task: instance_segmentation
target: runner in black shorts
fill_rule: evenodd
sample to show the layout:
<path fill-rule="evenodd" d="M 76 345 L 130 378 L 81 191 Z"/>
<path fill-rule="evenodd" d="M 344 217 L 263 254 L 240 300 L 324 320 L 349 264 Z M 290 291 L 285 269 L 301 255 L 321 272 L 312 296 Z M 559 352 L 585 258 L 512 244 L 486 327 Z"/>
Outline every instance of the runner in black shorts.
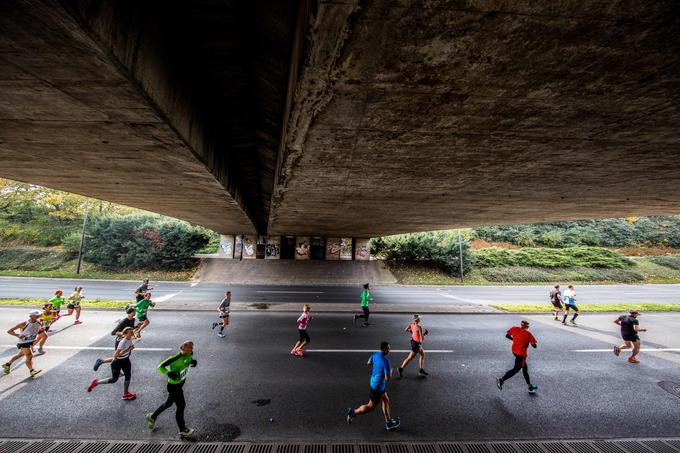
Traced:
<path fill-rule="evenodd" d="M 427 376 L 428 374 L 424 369 L 425 354 L 422 345 L 425 336 L 429 332 L 425 329 L 423 329 L 420 323 L 420 318 L 418 314 L 414 314 L 412 322 L 404 328 L 404 332 L 412 333 L 410 342 L 411 346 L 411 350 L 397 371 L 400 379 L 403 375 L 403 371 L 410 362 L 419 354 L 419 369 L 418 374 L 421 376 Z"/>
<path fill-rule="evenodd" d="M 43 332 L 43 327 L 40 318 L 40 311 L 36 310 L 30 312 L 28 321 L 22 322 L 9 329 L 7 333 L 18 338 L 17 349 L 20 351 L 1 367 L 5 374 L 9 374 L 11 370 L 11 364 L 22 357 L 25 357 L 25 363 L 30 372 L 30 376 L 34 377 L 42 371 L 40 370 L 34 370 L 32 361 L 33 359 L 32 347 L 39 333 Z"/>
<path fill-rule="evenodd" d="M 639 321 L 636 319 L 639 315 L 639 311 L 631 310 L 628 315 L 620 316 L 613 322 L 621 327 L 621 335 L 624 343 L 619 346 L 614 346 L 614 354 L 619 357 L 621 350 L 632 348 L 632 353 L 628 360 L 630 363 L 638 363 L 640 362 L 636 357 L 640 350 L 640 339 L 637 332 L 646 332 L 646 329 L 641 329 L 639 326 Z"/>
<path fill-rule="evenodd" d="M 555 285 L 553 290 L 549 293 L 550 300 L 553 307 L 554 316 L 554 320 L 559 321 L 559 314 L 564 311 L 562 295 L 560 289 L 560 285 Z"/>

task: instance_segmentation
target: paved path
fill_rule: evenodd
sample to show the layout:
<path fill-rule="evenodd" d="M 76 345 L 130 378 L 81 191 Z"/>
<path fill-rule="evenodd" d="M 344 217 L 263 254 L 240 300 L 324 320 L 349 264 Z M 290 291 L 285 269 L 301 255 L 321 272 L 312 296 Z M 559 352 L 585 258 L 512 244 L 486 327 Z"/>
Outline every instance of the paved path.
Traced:
<path fill-rule="evenodd" d="M 522 319 L 515 315 L 425 316 L 424 325 L 431 331 L 426 341 L 428 378 L 418 378 L 413 364 L 404 377 L 388 384 L 395 414 L 401 417 L 403 425 L 399 432 L 385 433 L 379 413 L 360 417 L 349 427 L 342 419 L 345 409 L 367 401 L 369 370 L 365 363 L 369 354 L 383 338 L 393 343 L 392 365 L 396 367 L 408 347 L 408 336 L 400 332 L 409 317 L 402 315 L 376 315 L 370 328 L 353 325 L 348 315 L 318 314 L 309 327 L 314 351 L 301 359 L 289 356 L 289 350 L 297 336 L 294 313 L 235 313 L 225 339 L 219 339 L 209 327 L 215 315 L 203 312 L 151 312 L 149 329 L 133 354 L 133 389 L 140 397 L 132 403 L 119 400 L 122 384 L 97 387 L 90 395 L 83 390 L 91 378 L 107 376 L 106 366 L 96 373 L 90 369 L 95 358 L 106 354 L 112 342 L 109 332 L 118 313 L 109 312 L 85 312 L 83 326 L 56 325 L 58 331 L 49 339 L 47 354 L 36 358 L 36 365 L 44 370 L 39 379 L 31 380 L 21 364 L 8 376 L 0 377 L 0 437 L 22 437 L 29 425 L 31 435 L 41 438 L 86 438 L 152 440 L 175 439 L 176 429 L 172 412 L 161 415 L 156 432 L 148 432 L 142 417 L 165 399 L 164 380 L 153 368 L 184 339 L 193 338 L 199 367 L 190 370 L 186 386 L 188 422 L 197 429 L 198 441 L 282 441 L 307 442 L 526 439 L 604 438 L 678 436 L 680 423 L 680 399 L 659 388 L 659 381 L 678 381 L 679 353 L 660 349 L 680 349 L 680 339 L 676 334 L 680 315 L 643 315 L 640 323 L 650 331 L 642 335 L 645 347 L 655 350 L 641 354 L 642 364 L 633 365 L 609 352 L 619 338 L 611 315 L 582 315 L 581 327 L 565 327 L 544 316 L 530 316 L 539 347 L 530 351 L 529 364 L 533 379 L 540 387 L 538 395 L 530 396 L 520 375 L 507 382 L 502 392 L 495 388 L 494 378 L 513 364 L 509 341 L 504 338 L 505 329 Z M 1 308 L 2 327 L 24 318 L 25 309 Z M 12 337 L 2 334 L 0 352 L 3 359 L 14 352 Z"/>
<path fill-rule="evenodd" d="M 229 285 L 213 283 L 162 282 L 154 284 L 153 298 L 158 301 L 190 305 L 195 304 L 218 304 L 225 290 L 231 289 L 234 302 L 257 303 L 312 303 L 316 304 L 333 303 L 358 303 L 361 286 L 303 286 Z M 550 287 L 538 286 L 380 286 L 373 289 L 375 302 L 389 304 L 440 304 L 483 305 L 495 303 L 524 304 L 534 304 L 547 303 Z M 120 300 L 132 300 L 134 291 L 140 282 L 87 280 L 14 278 L 2 277 L 0 281 L 0 298 L 15 297 L 49 297 L 56 287 L 68 292 L 78 283 L 84 285 L 86 297 Z M 646 302 L 669 303 L 680 303 L 680 285 L 607 285 L 585 286 L 576 285 L 579 304 L 614 303 L 642 303 Z"/>

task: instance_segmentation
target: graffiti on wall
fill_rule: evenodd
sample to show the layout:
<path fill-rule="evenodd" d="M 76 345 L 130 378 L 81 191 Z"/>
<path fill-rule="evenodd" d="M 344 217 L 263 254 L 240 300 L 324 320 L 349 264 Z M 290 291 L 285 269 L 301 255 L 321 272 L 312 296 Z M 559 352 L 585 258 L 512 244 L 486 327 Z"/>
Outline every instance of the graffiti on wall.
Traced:
<path fill-rule="evenodd" d="M 370 256 L 370 246 L 368 241 L 357 241 L 355 252 L 355 260 L 368 260 Z"/>
<path fill-rule="evenodd" d="M 278 244 L 274 244 L 268 243 L 270 244 L 266 244 L 265 251 L 265 256 L 268 258 L 272 258 L 279 257 L 280 255 L 280 247 Z"/>
<path fill-rule="evenodd" d="M 233 250 L 232 241 L 225 241 L 220 244 L 223 253 L 229 257 L 233 257 Z"/>
<path fill-rule="evenodd" d="M 339 252 L 341 260 L 352 260 L 352 238 L 341 238 L 339 246 L 341 247 Z"/>
<path fill-rule="evenodd" d="M 243 241 L 243 257 L 246 258 L 255 258 L 256 256 L 256 245 L 252 238 L 248 237 L 245 237 Z"/>
<path fill-rule="evenodd" d="M 296 256 L 294 257 L 297 259 L 309 259 L 310 255 L 310 246 L 307 240 L 299 240 L 297 243 L 295 251 Z"/>

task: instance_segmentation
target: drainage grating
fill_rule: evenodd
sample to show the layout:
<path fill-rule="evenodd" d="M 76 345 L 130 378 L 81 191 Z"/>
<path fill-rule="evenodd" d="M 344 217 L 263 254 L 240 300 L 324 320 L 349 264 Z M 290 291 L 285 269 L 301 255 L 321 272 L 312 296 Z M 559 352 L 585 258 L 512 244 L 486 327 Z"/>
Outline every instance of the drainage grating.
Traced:
<path fill-rule="evenodd" d="M 306 444 L 308 445 L 304 445 L 303 453 L 326 453 L 326 445 L 322 444 Z"/>
<path fill-rule="evenodd" d="M 598 450 L 588 442 L 566 442 L 566 445 L 570 447 L 574 452 L 579 453 L 599 453 L 599 450 Z"/>
<path fill-rule="evenodd" d="M 361 453 L 382 453 L 381 444 L 358 444 L 358 452 Z"/>
<path fill-rule="evenodd" d="M 77 448 L 83 443 L 79 442 L 70 441 L 72 442 L 59 442 L 51 449 L 49 453 L 71 453 L 77 450 Z"/>
<path fill-rule="evenodd" d="M 279 444 L 276 449 L 276 453 L 299 453 L 299 451 L 301 446 L 297 444 Z"/>
<path fill-rule="evenodd" d="M 331 452 L 334 453 L 354 453 L 354 445 L 352 444 L 333 444 L 331 448 Z"/>
<path fill-rule="evenodd" d="M 491 452 L 489 448 L 486 444 L 477 443 L 479 444 L 472 444 L 466 443 L 465 446 L 469 452 L 470 453 L 491 453 Z"/>
<path fill-rule="evenodd" d="M 522 442 L 520 443 L 516 443 L 515 445 L 520 452 L 523 453 L 545 453 L 541 448 L 538 443 L 532 442 Z"/>
<path fill-rule="evenodd" d="M 677 453 L 675 449 L 669 445 L 659 440 L 650 440 L 648 441 L 642 441 L 642 443 L 653 451 L 659 453 Z"/>
<path fill-rule="evenodd" d="M 136 443 L 115 443 L 111 448 L 106 451 L 106 453 L 129 453 L 133 451 L 137 445 Z M 49 452 L 52 453 L 52 451 Z"/>
<path fill-rule="evenodd" d="M 22 449 L 20 453 L 43 453 L 49 450 L 55 445 L 55 441 L 40 441 L 38 442 L 32 443 L 28 446 Z"/>
<path fill-rule="evenodd" d="M 544 450 L 545 450 L 550 453 L 572 453 L 569 449 L 565 444 L 556 442 L 550 442 L 546 443 L 541 444 Z"/>
<path fill-rule="evenodd" d="M 506 443 L 492 443 L 491 445 L 495 452 L 498 453 L 516 453 L 516 451 L 513 447 L 512 444 Z"/>
<path fill-rule="evenodd" d="M 431 444 L 411 444 L 414 453 L 437 453 L 436 445 Z M 460 446 L 456 445 L 454 449 L 446 449 L 446 445 L 453 445 L 451 444 L 440 444 L 440 448 L 443 453 L 465 453 Z"/>
<path fill-rule="evenodd" d="M 604 453 L 627 453 L 623 449 L 612 442 L 602 441 L 594 442 L 593 443 L 594 446 Z"/>
<path fill-rule="evenodd" d="M 678 397 L 680 397 L 680 383 L 678 383 L 670 381 L 662 381 L 658 382 L 659 387 L 666 391 L 672 395 Z"/>
<path fill-rule="evenodd" d="M 385 447 L 386 453 L 411 453 L 408 444 L 400 444 L 394 443 L 396 444 L 389 444 L 385 445 Z"/>
<path fill-rule="evenodd" d="M 163 444 L 155 443 L 152 443 L 148 444 L 143 444 L 137 449 L 135 453 L 158 453 L 164 446 Z"/>
<path fill-rule="evenodd" d="M 192 452 L 190 453 L 216 453 L 219 447 L 219 445 L 215 444 L 204 444 L 200 445 L 196 445 L 194 449 L 190 451 Z"/>
<path fill-rule="evenodd" d="M 651 453 L 650 450 L 640 443 L 635 441 L 622 441 L 617 443 L 630 453 Z"/>
<path fill-rule="evenodd" d="M 223 446 L 222 444 L 222 449 L 219 453 L 244 453 L 246 446 L 245 444 L 224 444 Z M 138 453 L 140 452 L 135 452 Z"/>

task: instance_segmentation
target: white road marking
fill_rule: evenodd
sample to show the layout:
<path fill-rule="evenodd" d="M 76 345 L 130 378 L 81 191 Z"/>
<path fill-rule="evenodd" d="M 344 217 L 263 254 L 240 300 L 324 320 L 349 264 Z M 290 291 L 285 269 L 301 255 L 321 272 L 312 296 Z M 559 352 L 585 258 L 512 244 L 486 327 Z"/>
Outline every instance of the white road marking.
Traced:
<path fill-rule="evenodd" d="M 468 303 L 479 304 L 484 305 L 495 304 L 499 302 L 497 301 L 486 299 L 480 299 L 464 298 L 456 296 L 449 294 L 440 294 L 442 293 L 438 294 L 438 295 L 452 299 Z"/>
<path fill-rule="evenodd" d="M 193 282 L 195 283 L 191 283 L 190 286 L 190 287 L 194 287 L 199 284 L 198 283 L 198 282 Z"/>
<path fill-rule="evenodd" d="M 258 293 L 262 293 L 283 294 L 322 294 L 325 292 L 319 291 L 288 291 L 280 290 L 282 291 L 266 290 L 259 290 L 255 292 Z"/>
<path fill-rule="evenodd" d="M 168 300 L 178 295 L 180 293 L 173 293 L 163 296 L 152 299 L 155 301 L 153 302 L 163 302 Z"/>
<path fill-rule="evenodd" d="M 75 346 L 44 346 L 44 349 L 75 350 L 104 350 L 111 351 L 114 349 L 111 347 Z M 135 347 L 134 351 L 171 351 L 173 348 L 151 348 Z M 17 345 L 0 345 L 0 348 L 15 348 Z"/>
<path fill-rule="evenodd" d="M 370 353 L 377 352 L 377 350 L 373 349 L 305 349 L 306 352 L 332 353 Z M 426 349 L 425 352 L 428 353 L 453 353 L 453 350 L 434 350 Z M 397 350 L 391 349 L 390 352 L 395 353 L 402 353 L 411 352 L 411 350 Z"/>
<path fill-rule="evenodd" d="M 668 351 L 680 351 L 680 348 L 641 348 L 640 351 L 643 352 Z M 574 350 L 574 352 L 607 352 L 612 353 L 614 347 L 606 349 L 590 349 L 578 350 Z M 622 352 L 630 351 L 632 348 L 624 349 L 623 348 Z"/>

